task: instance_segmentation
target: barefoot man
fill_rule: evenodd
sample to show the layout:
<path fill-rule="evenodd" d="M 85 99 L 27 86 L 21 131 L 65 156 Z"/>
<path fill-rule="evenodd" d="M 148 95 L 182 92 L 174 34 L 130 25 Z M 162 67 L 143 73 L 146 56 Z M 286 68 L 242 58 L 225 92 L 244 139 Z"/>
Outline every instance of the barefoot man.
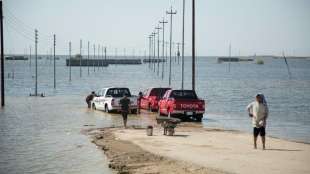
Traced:
<path fill-rule="evenodd" d="M 257 94 L 256 97 L 256 101 L 253 102 L 248 105 L 247 108 L 250 117 L 252 117 L 253 132 L 254 140 L 254 147 L 256 150 L 257 146 L 257 139 L 258 135 L 260 135 L 262 140 L 263 148 L 264 151 L 265 147 L 265 132 L 266 122 L 268 115 L 268 108 L 267 103 L 263 94 Z"/>

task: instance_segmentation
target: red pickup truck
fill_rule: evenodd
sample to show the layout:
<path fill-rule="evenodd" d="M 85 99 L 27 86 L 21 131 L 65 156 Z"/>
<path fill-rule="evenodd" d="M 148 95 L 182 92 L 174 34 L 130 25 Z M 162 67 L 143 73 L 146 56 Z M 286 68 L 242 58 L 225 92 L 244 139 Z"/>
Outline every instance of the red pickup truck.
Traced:
<path fill-rule="evenodd" d="M 141 99 L 140 100 L 140 107 L 141 109 L 145 109 L 153 111 L 158 111 L 158 103 L 161 98 L 162 98 L 166 91 L 172 89 L 170 88 L 148 88 L 144 93 Z"/>
<path fill-rule="evenodd" d="M 168 115 L 169 111 L 170 112 L 170 116 L 177 117 L 186 118 L 191 117 L 195 119 L 196 121 L 201 122 L 203 115 L 205 111 L 205 101 L 198 98 L 195 91 L 191 90 L 168 90 L 163 97 L 159 102 L 159 115 Z"/>

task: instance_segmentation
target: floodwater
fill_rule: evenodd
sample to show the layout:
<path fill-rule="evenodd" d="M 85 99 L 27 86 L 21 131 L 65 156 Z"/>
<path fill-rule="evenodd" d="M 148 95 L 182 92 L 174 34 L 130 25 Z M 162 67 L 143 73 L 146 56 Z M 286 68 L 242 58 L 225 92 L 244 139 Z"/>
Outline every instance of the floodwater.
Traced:
<path fill-rule="evenodd" d="M 57 88 L 53 88 L 53 63 L 44 57 L 39 61 L 38 76 L 38 93 L 44 93 L 47 97 L 29 97 L 29 93 L 34 93 L 34 60 L 29 66 L 29 61 L 5 61 L 6 89 L 6 107 L 0 110 L 0 173 L 106 173 L 111 173 L 107 165 L 107 160 L 102 152 L 91 143 L 88 137 L 83 134 L 82 130 L 96 127 L 121 126 L 122 122 L 120 116 L 116 114 L 108 114 L 103 112 L 88 110 L 84 102 L 86 94 L 103 87 L 116 86 L 129 87 L 134 95 L 150 86 L 168 86 L 167 67 L 165 64 L 165 76 L 163 80 L 157 75 L 157 71 L 150 70 L 149 64 L 137 65 L 111 65 L 107 67 L 88 67 L 82 67 L 82 77 L 80 77 L 79 67 L 72 67 L 72 81 L 69 83 L 69 69 L 62 58 L 57 61 Z M 227 63 L 218 64 L 215 58 L 197 58 L 197 94 L 207 102 L 207 110 L 202 124 L 209 127 L 218 127 L 251 132 L 251 122 L 245 110 L 246 105 L 253 100 L 256 93 L 264 93 L 270 108 L 267 131 L 268 135 L 296 141 L 310 142 L 310 60 L 288 60 L 292 74 L 292 78 L 288 77 L 286 66 L 283 59 L 264 59 L 265 65 L 258 65 L 253 62 L 245 62 L 231 63 L 229 72 Z M 152 114 L 145 112 L 139 116 L 130 115 L 128 124 L 144 126 L 150 124 L 154 124 L 153 120 L 156 114 Z M 172 88 L 181 88 L 181 65 L 173 61 L 172 72 Z M 185 88 L 191 88 L 191 78 L 190 59 L 185 60 Z M 12 77 L 14 70 L 14 80 Z"/>

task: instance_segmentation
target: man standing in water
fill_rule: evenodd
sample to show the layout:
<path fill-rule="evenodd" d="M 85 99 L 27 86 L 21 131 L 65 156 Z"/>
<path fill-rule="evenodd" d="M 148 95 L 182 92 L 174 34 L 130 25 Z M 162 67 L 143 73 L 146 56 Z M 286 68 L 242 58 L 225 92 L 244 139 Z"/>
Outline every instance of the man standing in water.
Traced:
<path fill-rule="evenodd" d="M 119 103 L 121 106 L 121 112 L 123 119 L 124 127 L 127 128 L 127 118 L 129 111 L 130 98 L 129 100 L 125 94 L 124 96 L 119 102 Z"/>
<path fill-rule="evenodd" d="M 257 94 L 256 97 L 256 101 L 253 102 L 248 105 L 247 108 L 250 117 L 252 117 L 253 132 L 254 140 L 254 147 L 256 150 L 257 146 L 257 139 L 258 135 L 260 135 L 262 140 L 263 148 L 264 151 L 265 147 L 265 134 L 266 120 L 268 116 L 268 108 L 267 103 L 263 94 Z"/>

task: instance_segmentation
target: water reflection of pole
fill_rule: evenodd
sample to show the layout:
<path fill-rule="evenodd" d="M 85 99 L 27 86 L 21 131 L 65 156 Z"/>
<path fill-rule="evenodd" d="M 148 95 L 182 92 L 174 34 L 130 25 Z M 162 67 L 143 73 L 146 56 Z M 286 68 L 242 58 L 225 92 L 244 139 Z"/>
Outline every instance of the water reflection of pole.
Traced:
<path fill-rule="evenodd" d="M 183 7 L 182 22 L 182 81 L 181 88 L 183 91 L 184 87 L 184 39 L 185 27 L 184 29 L 185 23 L 185 0 L 183 0 Z"/>
<path fill-rule="evenodd" d="M 71 81 L 71 42 L 69 42 L 69 81 Z"/>
<path fill-rule="evenodd" d="M 159 30 L 163 28 L 158 27 L 154 28 L 157 29 L 157 37 L 158 35 L 157 40 L 157 74 L 159 77 L 159 65 L 160 61 L 159 60 L 159 50 L 160 52 L 159 47 L 159 38 L 160 34 Z"/>
<path fill-rule="evenodd" d="M 172 10 L 172 6 L 170 10 L 170 11 L 165 12 L 168 14 L 170 14 L 170 47 L 169 62 L 169 86 L 171 86 L 171 58 L 172 54 L 171 50 L 172 46 L 172 18 L 173 14 L 174 14 L 178 13 L 175 11 L 174 13 Z"/>
<path fill-rule="evenodd" d="M 54 42 L 53 47 L 54 45 L 54 51 L 53 49 L 54 53 L 53 51 L 54 63 L 54 89 L 56 89 L 56 61 L 55 52 L 56 40 L 56 36 L 54 33 Z"/>
<path fill-rule="evenodd" d="M 165 54 L 164 50 L 165 52 L 165 40 L 164 35 L 165 31 L 164 28 L 166 23 L 167 23 L 169 22 L 165 21 L 164 17 L 162 21 L 159 21 L 159 24 L 160 22 L 163 26 L 162 27 L 163 31 L 162 29 L 163 34 L 161 35 L 163 35 L 162 46 L 162 58 L 164 62 L 164 57 L 165 57 L 164 52 Z M 163 61 L 162 63 L 162 81 L 164 77 L 164 63 Z"/>
<path fill-rule="evenodd" d="M 89 67 L 89 50 L 90 42 L 88 40 L 88 49 L 87 60 L 88 74 L 88 76 L 90 72 Z"/>
<path fill-rule="evenodd" d="M 35 96 L 37 96 L 37 78 L 38 80 L 37 71 L 37 51 L 38 37 L 38 31 L 39 30 L 35 29 Z"/>

